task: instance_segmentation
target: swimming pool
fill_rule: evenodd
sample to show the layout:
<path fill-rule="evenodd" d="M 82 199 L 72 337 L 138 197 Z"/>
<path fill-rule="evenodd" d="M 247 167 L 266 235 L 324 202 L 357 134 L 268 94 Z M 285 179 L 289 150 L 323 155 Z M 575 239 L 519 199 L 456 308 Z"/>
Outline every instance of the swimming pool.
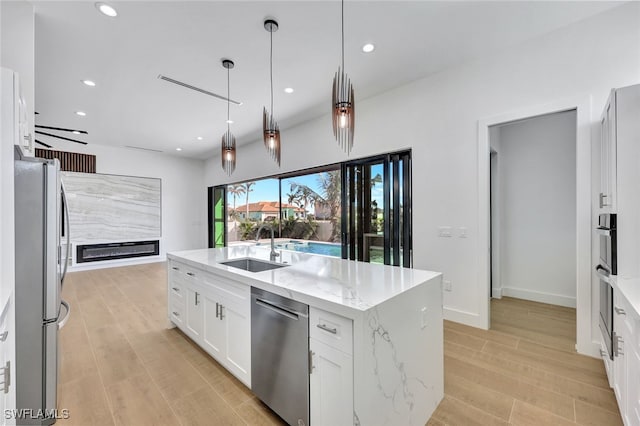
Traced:
<path fill-rule="evenodd" d="M 300 252 L 330 256 L 337 257 L 341 257 L 341 244 L 306 241 L 302 241 L 292 240 L 290 241 L 279 241 L 274 245 L 278 249 L 290 250 Z M 256 245 L 269 245 L 269 243 L 259 243 Z"/>

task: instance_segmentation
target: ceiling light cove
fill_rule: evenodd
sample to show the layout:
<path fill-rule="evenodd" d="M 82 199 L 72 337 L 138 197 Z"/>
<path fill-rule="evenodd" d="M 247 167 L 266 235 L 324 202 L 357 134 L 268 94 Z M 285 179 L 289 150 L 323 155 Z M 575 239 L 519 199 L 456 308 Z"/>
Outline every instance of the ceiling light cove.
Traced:
<path fill-rule="evenodd" d="M 82 116 L 83 117 L 87 115 L 85 112 L 81 111 L 76 111 L 75 114 L 79 116 Z"/>
<path fill-rule="evenodd" d="M 86 85 L 87 86 L 91 87 L 95 87 L 96 85 L 96 83 L 94 81 L 90 80 L 82 80 L 82 83 Z"/>
<path fill-rule="evenodd" d="M 116 17 L 118 14 L 116 10 L 111 6 L 105 3 L 101 2 L 96 2 L 98 3 L 95 3 L 96 8 L 103 14 L 106 16 L 111 17 Z"/>
<path fill-rule="evenodd" d="M 294 89 L 290 87 L 288 87 L 284 89 L 284 92 L 288 94 L 290 94 L 294 92 Z"/>
<path fill-rule="evenodd" d="M 370 53 L 374 51 L 375 49 L 375 45 L 370 43 L 366 43 L 368 44 L 363 45 L 362 50 L 365 53 Z"/>

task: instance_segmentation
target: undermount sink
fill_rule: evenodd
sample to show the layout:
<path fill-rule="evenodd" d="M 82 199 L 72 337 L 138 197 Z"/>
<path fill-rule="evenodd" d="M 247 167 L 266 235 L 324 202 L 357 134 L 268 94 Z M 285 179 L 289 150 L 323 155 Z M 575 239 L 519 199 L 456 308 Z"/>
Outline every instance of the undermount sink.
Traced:
<path fill-rule="evenodd" d="M 222 262 L 220 264 L 240 269 L 251 272 L 260 272 L 284 267 L 289 265 L 280 264 L 276 264 L 252 258 L 241 258 L 243 259 L 238 259 Z"/>

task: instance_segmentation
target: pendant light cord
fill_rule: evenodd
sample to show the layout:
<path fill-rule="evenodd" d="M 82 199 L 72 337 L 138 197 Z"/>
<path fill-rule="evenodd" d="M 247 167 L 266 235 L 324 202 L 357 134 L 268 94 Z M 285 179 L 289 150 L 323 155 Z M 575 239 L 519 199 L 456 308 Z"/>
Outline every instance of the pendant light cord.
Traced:
<path fill-rule="evenodd" d="M 230 101 L 229 103 L 230 96 L 230 70 L 231 69 L 227 68 L 228 73 L 228 77 L 227 81 L 228 85 L 227 107 L 227 120 L 228 132 L 230 132 L 230 122 L 229 124 L 230 118 Z"/>
<path fill-rule="evenodd" d="M 341 11 L 341 27 L 342 47 L 342 70 L 344 73 L 344 0 L 342 0 Z"/>
<path fill-rule="evenodd" d="M 270 31 L 270 79 L 271 111 L 271 115 L 273 118 L 273 57 L 272 59 L 273 53 L 273 26 Z"/>

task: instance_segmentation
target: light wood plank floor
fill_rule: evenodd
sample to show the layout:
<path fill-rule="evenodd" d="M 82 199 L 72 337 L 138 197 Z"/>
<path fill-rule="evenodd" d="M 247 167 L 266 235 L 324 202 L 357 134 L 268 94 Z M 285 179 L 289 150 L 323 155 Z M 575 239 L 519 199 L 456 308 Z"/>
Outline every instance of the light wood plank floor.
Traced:
<path fill-rule="evenodd" d="M 279 425 L 281 420 L 252 395 L 250 391 L 180 332 L 166 329 L 166 266 L 162 263 L 70 273 L 62 296 L 72 304 L 72 316 L 61 333 L 61 367 L 59 381 L 59 408 L 70 409 L 70 419 L 59 421 L 61 425 Z M 574 354 L 572 348 L 575 342 L 575 310 L 506 298 L 492 302 L 492 330 L 484 331 L 445 321 L 445 397 L 430 421 L 430 425 L 482 425 L 503 424 L 526 425 L 621 425 L 613 392 L 608 387 L 602 361 Z"/>

